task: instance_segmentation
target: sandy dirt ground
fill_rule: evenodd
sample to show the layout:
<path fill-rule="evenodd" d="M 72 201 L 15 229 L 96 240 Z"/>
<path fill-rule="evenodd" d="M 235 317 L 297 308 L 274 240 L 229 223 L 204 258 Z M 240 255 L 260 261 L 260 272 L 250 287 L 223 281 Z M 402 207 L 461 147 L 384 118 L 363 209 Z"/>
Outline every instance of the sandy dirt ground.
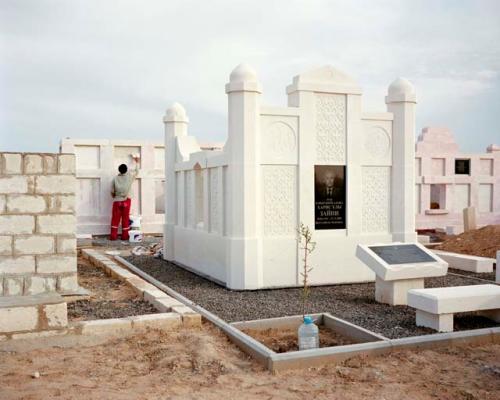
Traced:
<path fill-rule="evenodd" d="M 500 225 L 489 225 L 482 228 L 465 232 L 456 236 L 444 236 L 444 241 L 441 245 L 434 247 L 436 249 L 454 252 L 464 254 L 480 256 L 484 257 L 495 258 L 497 250 L 500 250 Z"/>
<path fill-rule="evenodd" d="M 371 359 L 355 358 L 340 364 L 273 375 L 255 363 L 231 344 L 223 334 L 209 325 L 205 325 L 199 330 L 185 330 L 163 333 L 153 331 L 143 335 L 115 341 L 94 347 L 65 349 L 57 348 L 32 351 L 25 353 L 0 353 L 0 396 L 1 400 L 18 399 L 233 399 L 371 399 L 399 400 L 403 399 L 496 400 L 500 398 L 500 345 L 490 345 L 455 347 L 439 350 L 401 351 Z M 31 377 L 37 370 L 40 374 L 39 378 Z"/>

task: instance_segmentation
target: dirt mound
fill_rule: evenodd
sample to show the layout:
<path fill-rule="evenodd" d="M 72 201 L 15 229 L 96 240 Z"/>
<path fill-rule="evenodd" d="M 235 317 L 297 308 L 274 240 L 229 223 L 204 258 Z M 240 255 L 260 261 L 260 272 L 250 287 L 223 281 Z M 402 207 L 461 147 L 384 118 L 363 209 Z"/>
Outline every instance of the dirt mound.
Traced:
<path fill-rule="evenodd" d="M 496 257 L 496 253 L 500 248 L 500 225 L 489 225 L 482 228 L 465 232 L 457 236 L 448 237 L 441 245 L 435 247 L 435 249 L 471 255 L 494 258 Z"/>

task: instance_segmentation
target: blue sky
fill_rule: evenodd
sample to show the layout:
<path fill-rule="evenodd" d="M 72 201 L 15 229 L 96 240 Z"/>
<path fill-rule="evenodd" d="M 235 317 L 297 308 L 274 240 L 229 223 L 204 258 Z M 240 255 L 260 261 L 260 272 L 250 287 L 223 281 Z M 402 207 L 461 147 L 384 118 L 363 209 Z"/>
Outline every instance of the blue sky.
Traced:
<path fill-rule="evenodd" d="M 399 76 L 412 80 L 418 93 L 417 134 L 424 126 L 445 126 L 451 128 L 463 152 L 482 152 L 491 143 L 500 143 L 500 1 L 236 1 L 159 1 L 98 1 L 0 0 L 0 151 L 58 151 L 59 140 L 64 137 L 83 138 L 140 138 L 161 140 L 163 136 L 162 116 L 170 103 L 177 101 L 185 106 L 191 121 L 190 130 L 201 142 L 225 140 L 227 132 L 225 84 L 232 69 L 242 61 L 254 66 L 264 87 L 263 103 L 273 105 L 286 105 L 285 88 L 294 75 L 314 67 L 329 64 L 347 72 L 358 80 L 364 91 L 364 108 L 369 111 L 385 111 L 384 98 L 388 85 Z"/>

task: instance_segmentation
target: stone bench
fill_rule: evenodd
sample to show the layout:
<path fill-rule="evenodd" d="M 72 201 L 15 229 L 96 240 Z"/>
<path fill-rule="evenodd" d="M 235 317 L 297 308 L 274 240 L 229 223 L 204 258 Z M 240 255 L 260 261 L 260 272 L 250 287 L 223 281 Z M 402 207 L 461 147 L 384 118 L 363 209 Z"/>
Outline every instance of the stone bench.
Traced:
<path fill-rule="evenodd" d="M 493 258 L 480 257 L 436 250 L 432 250 L 433 252 L 448 263 L 451 268 L 478 273 L 484 273 L 493 272 L 493 265 L 495 261 Z"/>
<path fill-rule="evenodd" d="M 416 325 L 431 328 L 440 332 L 453 332 L 453 317 L 454 313 L 465 312 L 472 312 L 477 311 L 481 314 L 500 323 L 500 286 L 492 284 L 486 284 L 484 285 L 478 285 L 438 288 L 422 289 L 413 289 L 408 292 L 408 305 L 416 309 Z"/>
<path fill-rule="evenodd" d="M 67 306 L 62 296 L 56 293 L 27 296 L 10 296 L 0 297 L 0 335 L 5 334 L 9 335 L 13 333 L 38 331 L 56 329 L 64 329 L 67 325 Z"/>

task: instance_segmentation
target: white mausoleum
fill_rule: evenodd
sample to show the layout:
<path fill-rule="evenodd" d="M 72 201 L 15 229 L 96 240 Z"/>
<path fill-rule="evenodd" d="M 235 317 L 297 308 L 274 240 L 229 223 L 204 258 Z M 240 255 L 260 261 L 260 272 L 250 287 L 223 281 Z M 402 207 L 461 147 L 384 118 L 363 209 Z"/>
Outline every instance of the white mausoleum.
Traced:
<path fill-rule="evenodd" d="M 226 90 L 228 97 L 228 139 L 222 151 L 201 151 L 194 137 L 188 134 L 188 118 L 183 107 L 177 103 L 168 109 L 164 118 L 165 127 L 166 199 L 165 258 L 184 266 L 234 289 L 251 289 L 300 285 L 301 256 L 297 241 L 297 229 L 301 221 L 312 229 L 317 246 L 310 259 L 312 284 L 372 281 L 375 275 L 355 256 L 357 243 L 380 243 L 415 241 L 414 181 L 415 90 L 407 80 L 399 79 L 390 85 L 386 99 L 387 112 L 367 113 L 362 111 L 362 90 L 350 76 L 329 66 L 306 72 L 295 77 L 287 90 L 289 107 L 270 107 L 261 104 L 262 87 L 255 72 L 246 65 L 240 65 L 232 71 Z"/>

